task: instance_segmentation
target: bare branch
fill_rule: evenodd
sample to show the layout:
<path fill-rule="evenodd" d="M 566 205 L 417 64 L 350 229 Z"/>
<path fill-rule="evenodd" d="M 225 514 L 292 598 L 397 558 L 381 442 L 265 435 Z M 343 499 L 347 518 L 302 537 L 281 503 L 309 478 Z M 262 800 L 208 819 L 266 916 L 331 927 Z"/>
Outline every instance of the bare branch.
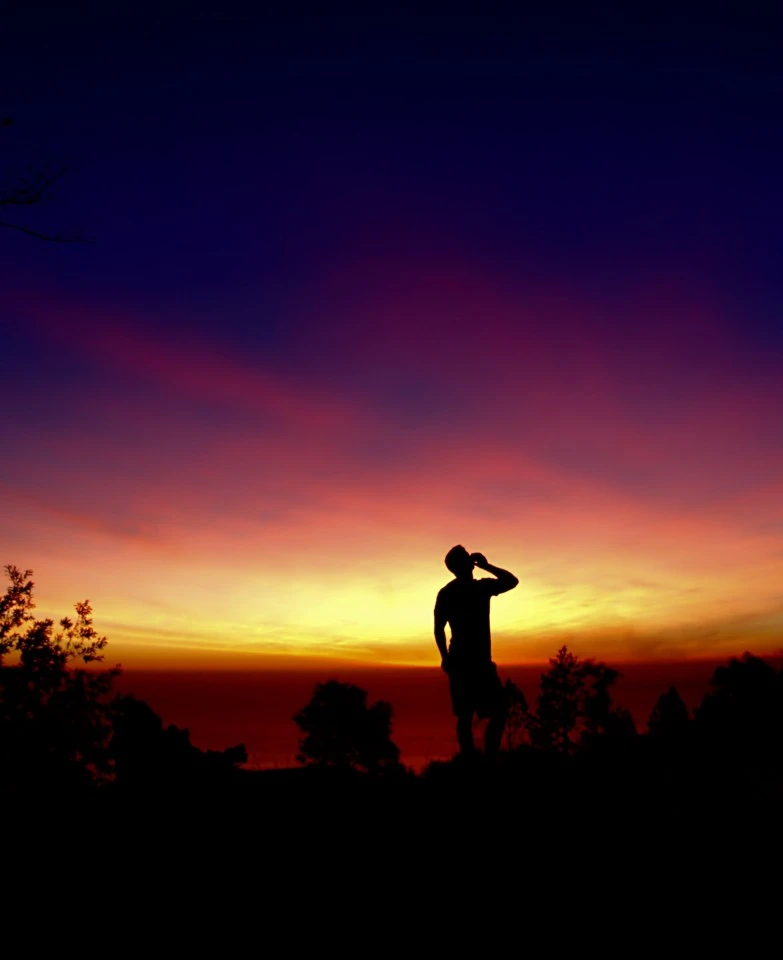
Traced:
<path fill-rule="evenodd" d="M 64 168 L 56 169 L 49 167 L 33 173 L 28 177 L 20 177 L 15 184 L 5 189 L 0 189 L 0 208 L 11 207 L 33 206 L 39 204 L 49 192 L 51 188 L 66 172 Z M 76 234 L 67 235 L 47 233 L 23 224 L 0 220 L 0 229 L 14 230 L 40 240 L 57 243 L 92 243 L 95 239 Z M 10 127 L 14 120 L 8 116 L 0 118 L 0 127 Z"/>
<path fill-rule="evenodd" d="M 0 206 L 21 206 L 33 205 L 40 202 L 49 189 L 64 175 L 65 170 L 59 170 L 53 173 L 39 172 L 31 179 L 25 177 L 21 178 L 17 184 L 5 190 L 0 192 Z"/>
<path fill-rule="evenodd" d="M 61 243 L 91 243 L 95 242 L 94 238 L 85 237 L 78 235 L 54 235 L 46 234 L 23 225 L 16 224 L 0 220 L 0 228 L 4 228 L 18 231 L 35 238 L 47 241 Z"/>

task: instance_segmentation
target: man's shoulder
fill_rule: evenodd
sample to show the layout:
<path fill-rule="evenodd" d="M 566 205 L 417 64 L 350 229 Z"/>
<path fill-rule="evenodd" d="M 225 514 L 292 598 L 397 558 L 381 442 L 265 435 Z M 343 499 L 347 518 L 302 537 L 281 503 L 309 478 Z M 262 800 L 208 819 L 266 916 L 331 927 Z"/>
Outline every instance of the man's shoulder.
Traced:
<path fill-rule="evenodd" d="M 446 584 L 439 590 L 437 595 L 438 599 L 444 598 L 448 597 L 452 592 L 453 594 L 454 587 L 457 582 L 456 578 Z"/>

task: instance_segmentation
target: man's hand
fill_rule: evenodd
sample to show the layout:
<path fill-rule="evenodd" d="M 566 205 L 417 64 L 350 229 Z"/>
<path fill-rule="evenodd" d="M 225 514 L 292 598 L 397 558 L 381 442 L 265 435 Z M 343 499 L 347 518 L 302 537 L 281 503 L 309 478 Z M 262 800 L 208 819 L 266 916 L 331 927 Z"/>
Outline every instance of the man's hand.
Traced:
<path fill-rule="evenodd" d="M 490 582 L 493 595 L 506 592 L 516 587 L 519 582 L 517 578 L 509 572 L 501 568 L 495 566 L 489 563 L 484 555 L 479 553 L 473 553 L 470 557 L 474 565 L 487 572 L 496 578 L 497 582 L 493 584 L 485 578 L 481 578 L 480 582 L 485 584 Z"/>
<path fill-rule="evenodd" d="M 443 671 L 448 675 L 450 671 L 450 659 L 448 655 L 442 658 L 441 667 Z"/>

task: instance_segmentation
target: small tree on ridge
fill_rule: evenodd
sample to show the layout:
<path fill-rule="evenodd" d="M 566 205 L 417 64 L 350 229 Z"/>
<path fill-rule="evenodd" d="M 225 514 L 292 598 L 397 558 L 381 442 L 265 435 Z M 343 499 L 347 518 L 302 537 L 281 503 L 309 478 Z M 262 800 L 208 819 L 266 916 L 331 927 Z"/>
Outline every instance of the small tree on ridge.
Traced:
<path fill-rule="evenodd" d="M 393 712 L 390 704 L 382 700 L 367 706 L 367 692 L 354 685 L 333 680 L 315 685 L 311 701 L 293 717 L 303 734 L 297 759 L 301 763 L 360 770 L 375 774 L 399 767 L 399 749 L 391 739 L 392 719 Z"/>

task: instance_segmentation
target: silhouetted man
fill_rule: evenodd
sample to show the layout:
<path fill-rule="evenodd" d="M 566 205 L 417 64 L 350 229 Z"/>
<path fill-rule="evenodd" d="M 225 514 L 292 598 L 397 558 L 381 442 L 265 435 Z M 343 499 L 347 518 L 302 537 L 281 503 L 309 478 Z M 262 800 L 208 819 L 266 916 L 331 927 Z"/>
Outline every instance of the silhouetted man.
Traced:
<path fill-rule="evenodd" d="M 490 597 L 512 590 L 520 581 L 508 571 L 492 566 L 481 553 L 470 554 L 459 544 L 446 553 L 445 563 L 455 578 L 440 590 L 437 596 L 434 613 L 435 639 L 442 658 L 442 668 L 448 674 L 453 711 L 457 719 L 457 736 L 461 752 L 467 756 L 475 752 L 472 730 L 473 713 L 482 719 L 489 719 L 485 734 L 485 753 L 493 759 L 499 749 L 507 713 L 506 696 L 491 655 L 490 612 Z M 494 578 L 473 579 L 474 566 L 491 573 Z M 447 622 L 451 630 L 451 641 L 447 649 L 445 629 Z"/>

